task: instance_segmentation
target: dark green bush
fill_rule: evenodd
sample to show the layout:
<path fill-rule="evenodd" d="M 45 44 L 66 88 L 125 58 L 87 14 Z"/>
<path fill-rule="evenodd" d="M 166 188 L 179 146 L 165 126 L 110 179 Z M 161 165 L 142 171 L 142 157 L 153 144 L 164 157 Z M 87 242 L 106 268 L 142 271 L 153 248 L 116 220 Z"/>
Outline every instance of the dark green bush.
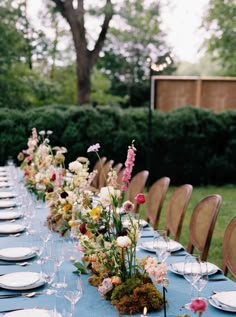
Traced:
<path fill-rule="evenodd" d="M 52 130 L 51 145 L 65 146 L 68 150 L 66 157 L 66 163 L 73 161 L 79 156 L 88 156 L 92 167 L 98 157 L 93 153 L 87 153 L 87 148 L 92 144 L 101 143 L 100 156 L 105 156 L 109 159 L 113 159 L 116 163 L 125 161 L 128 147 L 134 139 L 137 152 L 134 173 L 143 169 L 150 170 L 149 184 L 163 176 L 169 176 L 173 185 L 188 183 L 195 185 L 213 184 L 217 185 L 231 183 L 236 184 L 236 164 L 235 160 L 236 154 L 236 111 L 229 111 L 216 114 L 208 110 L 190 107 L 185 107 L 166 113 L 153 110 L 151 124 L 149 119 L 149 112 L 147 108 L 130 108 L 124 109 L 114 106 L 101 106 L 93 107 L 89 105 L 81 107 L 75 106 L 56 105 L 37 108 L 21 112 L 17 110 L 0 108 L 0 129 L 1 133 L 0 144 L 0 164 L 4 165 L 9 155 L 16 159 L 18 153 L 23 149 L 27 148 L 27 141 L 33 127 L 36 127 L 38 131 L 43 130 Z"/>

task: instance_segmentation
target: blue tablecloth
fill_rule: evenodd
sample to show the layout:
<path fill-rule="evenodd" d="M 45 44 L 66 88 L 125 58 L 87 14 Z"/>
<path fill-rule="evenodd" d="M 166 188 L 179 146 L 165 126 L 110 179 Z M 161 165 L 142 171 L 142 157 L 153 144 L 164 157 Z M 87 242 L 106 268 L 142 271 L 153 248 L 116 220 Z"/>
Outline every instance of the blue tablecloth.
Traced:
<path fill-rule="evenodd" d="M 109 301 L 103 300 L 95 287 L 90 286 L 87 281 L 88 275 L 83 275 L 83 284 L 84 292 L 83 296 L 76 305 L 76 316 L 91 317 L 112 317 L 118 316 L 118 313 Z M 168 291 L 166 297 L 168 301 L 167 310 L 167 316 L 172 317 L 181 314 L 187 313 L 191 316 L 197 316 L 182 306 L 190 301 L 190 286 L 184 278 L 169 271 L 168 275 L 170 283 L 168 287 Z M 21 297 L 10 299 L 0 299 L 0 310 L 19 308 L 32 308 L 36 307 L 53 309 L 55 302 L 55 295 L 50 295 L 43 294 L 30 298 Z M 228 279 L 227 281 L 219 281 L 215 282 L 209 281 L 208 284 L 202 292 L 202 296 L 207 298 L 212 295 L 212 291 L 236 290 L 236 283 Z M 33 258 L 31 261 L 33 265 L 24 267 L 16 266 L 0 266 L 0 274 L 18 271 L 39 271 L 39 266 L 36 262 L 37 258 Z M 24 242 L 29 241 L 29 236 L 24 233 L 18 237 L 0 237 L 0 248 L 11 246 L 13 246 L 20 241 Z M 205 317 L 232 316 L 233 314 L 214 308 L 209 304 L 207 311 L 204 314 Z M 45 205 L 43 209 L 38 209 L 35 221 L 39 224 L 41 220 L 46 219 L 48 211 Z M 72 274 L 75 268 L 68 258 L 63 265 L 63 269 Z M 168 259 L 168 263 L 183 261 L 184 257 L 182 256 L 170 256 Z M 138 257 L 144 257 L 149 253 L 141 249 L 140 248 L 137 252 Z M 159 312 L 153 313 L 148 313 L 148 316 L 164 316 L 163 311 Z M 13 292 L 2 289 L 0 289 L 0 295 Z M 39 290 L 43 290 L 47 288 L 47 284 L 39 288 Z M 53 233 L 53 238 L 58 237 L 58 233 Z M 151 238 L 144 237 L 142 240 Z M 17 222 L 22 222 L 20 218 Z"/>

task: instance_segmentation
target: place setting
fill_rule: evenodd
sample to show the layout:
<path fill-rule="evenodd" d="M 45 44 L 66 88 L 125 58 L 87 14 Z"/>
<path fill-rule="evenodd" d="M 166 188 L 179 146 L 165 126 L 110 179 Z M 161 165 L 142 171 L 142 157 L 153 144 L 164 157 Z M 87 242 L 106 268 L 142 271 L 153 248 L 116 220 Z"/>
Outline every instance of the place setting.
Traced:
<path fill-rule="evenodd" d="M 217 292 L 208 299 L 208 302 L 213 306 L 218 309 L 225 311 L 231 312 L 235 312 L 236 314 L 236 291 L 223 291 L 221 292 Z"/>
<path fill-rule="evenodd" d="M 0 287 L 4 289 L 11 290 L 15 290 L 17 291 L 34 289 L 39 287 L 45 284 L 45 280 L 41 272 L 21 271 L 23 272 L 17 272 L 7 273 L 3 275 L 0 276 Z"/>
<path fill-rule="evenodd" d="M 25 230 L 25 226 L 21 224 L 15 223 L 1 223 L 0 226 L 0 236 L 4 236 L 13 235 L 19 235 Z"/>

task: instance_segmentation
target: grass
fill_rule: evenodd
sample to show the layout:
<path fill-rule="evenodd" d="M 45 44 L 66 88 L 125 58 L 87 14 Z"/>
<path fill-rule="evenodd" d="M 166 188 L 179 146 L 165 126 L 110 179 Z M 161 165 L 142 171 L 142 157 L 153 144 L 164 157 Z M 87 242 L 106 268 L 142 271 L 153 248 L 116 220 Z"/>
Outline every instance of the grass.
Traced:
<path fill-rule="evenodd" d="M 188 227 L 190 219 L 191 214 L 193 209 L 200 200 L 206 196 L 212 194 L 218 194 L 222 196 L 222 204 L 218 216 L 213 234 L 209 252 L 207 260 L 212 263 L 216 264 L 217 266 L 222 267 L 222 243 L 225 229 L 230 221 L 236 214 L 236 194 L 235 196 L 236 186 L 234 185 L 227 185 L 218 187 L 217 186 L 197 187 L 193 187 L 193 191 L 190 200 L 185 216 L 182 229 L 180 238 L 180 242 L 183 246 L 187 247 L 188 237 Z M 169 187 L 165 200 L 161 214 L 159 228 L 161 229 L 165 227 L 165 213 L 167 201 L 174 189 L 173 187 Z M 140 211 L 141 215 L 145 218 L 145 205 L 141 205 L 142 209 Z"/>

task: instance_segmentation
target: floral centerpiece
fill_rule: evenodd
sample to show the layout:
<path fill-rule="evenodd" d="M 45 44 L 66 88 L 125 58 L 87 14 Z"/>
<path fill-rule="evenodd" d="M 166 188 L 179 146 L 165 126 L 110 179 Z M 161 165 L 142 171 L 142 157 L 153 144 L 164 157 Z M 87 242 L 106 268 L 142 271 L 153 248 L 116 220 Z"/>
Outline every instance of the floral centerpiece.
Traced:
<path fill-rule="evenodd" d="M 50 130 L 46 131 L 40 131 L 38 134 L 36 128 L 33 128 L 31 137 L 29 137 L 27 145 L 29 147 L 18 154 L 18 160 L 22 162 L 20 166 L 24 173 L 24 180 L 27 188 L 36 195 L 38 199 L 44 199 L 46 192 L 51 190 L 55 187 L 60 186 L 63 181 L 63 176 L 65 175 L 66 171 L 64 167 L 64 161 L 65 159 L 64 154 L 68 151 L 63 147 L 51 147 L 49 137 L 53 133 Z"/>
<path fill-rule="evenodd" d="M 130 314 L 141 313 L 146 306 L 149 311 L 156 311 L 161 310 L 164 304 L 164 300 L 161 292 L 156 288 L 155 283 L 167 286 L 166 270 L 166 263 L 158 263 L 157 259 L 150 256 L 140 259 L 136 259 L 136 251 L 137 241 L 139 237 L 139 222 L 133 214 L 133 203 L 129 201 L 122 202 L 123 197 L 130 181 L 136 153 L 136 149 L 133 143 L 129 148 L 121 185 L 117 183 L 117 174 L 112 170 L 108 173 L 107 186 L 102 188 L 96 195 L 90 196 L 87 191 L 87 197 L 79 207 L 72 225 L 78 227 L 79 231 L 78 236 L 80 244 L 80 250 L 84 252 L 82 259 L 83 263 L 75 263 L 75 265 L 80 271 L 85 266 L 92 274 L 88 279 L 90 284 L 96 286 L 99 292 L 104 299 L 110 300 L 120 313 Z M 88 152 L 95 152 L 100 159 L 98 152 L 100 146 L 97 144 L 88 148 Z M 144 194 L 139 194 L 136 198 L 139 203 L 145 203 Z"/>
<path fill-rule="evenodd" d="M 47 220 L 50 227 L 59 232 L 63 235 L 67 232 L 72 230 L 73 226 L 76 225 L 77 227 L 77 222 L 75 222 L 76 214 L 78 207 L 83 208 L 83 206 L 92 194 L 91 188 L 91 184 L 95 176 L 96 172 L 94 171 L 90 173 L 89 170 L 89 162 L 87 158 L 83 157 L 79 157 L 74 161 L 69 164 L 69 168 L 67 172 L 67 176 L 63 178 L 63 181 L 60 186 L 56 187 L 52 190 L 48 190 L 46 193 L 46 202 L 49 209 L 50 213 Z"/>

